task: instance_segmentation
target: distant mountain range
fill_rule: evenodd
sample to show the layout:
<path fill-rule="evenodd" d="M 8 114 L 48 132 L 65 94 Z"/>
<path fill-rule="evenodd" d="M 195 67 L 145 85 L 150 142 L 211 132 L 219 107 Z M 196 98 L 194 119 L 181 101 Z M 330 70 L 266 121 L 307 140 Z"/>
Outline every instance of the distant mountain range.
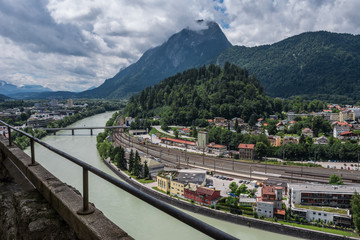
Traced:
<path fill-rule="evenodd" d="M 80 93 L 62 92 L 36 92 L 21 94 L 20 98 L 76 98 L 126 98 L 137 92 L 155 84 L 168 77 L 182 72 L 188 69 L 213 63 L 221 66 L 227 61 L 247 69 L 250 74 L 255 74 L 260 83 L 264 86 L 265 92 L 272 97 L 281 97 L 285 98 L 299 95 L 311 98 L 319 98 L 323 100 L 334 99 L 344 99 L 348 101 L 360 101 L 360 35 L 343 34 L 324 32 L 309 32 L 294 36 L 273 44 L 254 47 L 232 46 L 216 22 L 198 21 L 199 25 L 204 28 L 200 30 L 194 30 L 187 28 L 173 35 L 163 44 L 147 51 L 143 55 L 137 62 L 122 70 L 112 78 L 108 79 L 100 86 Z M 19 98 L 19 95 L 8 94 L 0 91 L 5 95 Z"/>
<path fill-rule="evenodd" d="M 23 98 L 23 95 L 29 93 L 38 93 L 47 92 L 51 92 L 53 91 L 49 88 L 44 87 L 40 85 L 25 85 L 20 87 L 6 82 L 7 81 L 0 80 L 0 94 L 1 94 L 14 98 L 19 98 L 17 97 Z"/>

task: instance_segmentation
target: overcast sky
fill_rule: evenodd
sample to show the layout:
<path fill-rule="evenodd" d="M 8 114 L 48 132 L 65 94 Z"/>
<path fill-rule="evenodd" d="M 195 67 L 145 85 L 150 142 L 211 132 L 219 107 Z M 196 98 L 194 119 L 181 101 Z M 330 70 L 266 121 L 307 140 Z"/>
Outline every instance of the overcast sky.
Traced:
<path fill-rule="evenodd" d="M 326 30 L 332 32 L 360 34 L 360 0 L 226 0 L 222 1 L 202 0 L 91 0 L 0 0 L 0 79 L 17 85 L 38 84 L 57 90 L 81 91 L 93 86 L 99 86 L 105 79 L 113 77 L 119 70 L 137 61 L 147 49 L 161 44 L 173 34 L 188 26 L 192 27 L 197 19 L 213 20 L 219 23 L 231 43 L 235 45 L 251 46 L 274 43 L 287 37 L 308 31 Z"/>

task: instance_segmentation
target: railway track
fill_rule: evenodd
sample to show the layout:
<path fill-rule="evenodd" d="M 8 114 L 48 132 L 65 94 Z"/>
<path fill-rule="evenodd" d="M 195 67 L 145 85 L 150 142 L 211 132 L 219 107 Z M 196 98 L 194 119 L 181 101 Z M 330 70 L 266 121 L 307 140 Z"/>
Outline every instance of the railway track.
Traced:
<path fill-rule="evenodd" d="M 241 176 L 247 179 L 260 179 L 269 178 L 277 180 L 295 182 L 311 181 L 313 182 L 328 183 L 330 176 L 334 173 L 342 177 L 343 181 L 346 183 L 360 183 L 360 176 L 359 172 L 310 167 L 272 165 L 260 163 L 255 163 L 243 162 L 233 159 L 214 157 L 203 154 L 193 153 L 186 151 L 167 147 L 163 147 L 153 144 L 146 143 L 145 145 L 137 141 L 137 139 L 123 133 L 115 132 L 115 137 L 123 147 L 133 147 L 147 154 L 157 158 L 160 158 L 162 162 L 171 167 L 183 168 L 188 167 L 197 167 L 205 169 L 210 169 L 216 172 L 221 172 L 225 175 L 236 177 Z"/>

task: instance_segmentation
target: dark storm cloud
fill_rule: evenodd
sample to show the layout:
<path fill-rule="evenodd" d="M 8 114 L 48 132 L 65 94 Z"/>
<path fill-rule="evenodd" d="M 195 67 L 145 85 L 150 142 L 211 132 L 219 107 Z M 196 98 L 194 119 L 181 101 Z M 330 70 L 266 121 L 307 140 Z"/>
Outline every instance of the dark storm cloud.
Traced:
<path fill-rule="evenodd" d="M 91 51 L 98 51 L 97 45 L 93 42 L 85 38 L 78 27 L 68 24 L 56 24 L 45 8 L 45 1 L 28 0 L 26 1 L 0 1 L 0 35 L 7 38 L 16 43 L 23 46 L 31 51 L 38 52 L 57 53 L 65 55 L 88 56 Z"/>

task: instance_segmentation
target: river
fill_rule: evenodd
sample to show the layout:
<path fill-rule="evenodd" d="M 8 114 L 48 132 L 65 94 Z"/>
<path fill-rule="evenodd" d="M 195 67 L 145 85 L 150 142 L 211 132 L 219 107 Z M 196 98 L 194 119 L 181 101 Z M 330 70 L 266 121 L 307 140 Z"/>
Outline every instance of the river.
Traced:
<path fill-rule="evenodd" d="M 110 219 L 128 233 L 128 234 L 136 239 L 169 239 L 174 240 L 179 239 L 209 239 L 209 237 L 192 228 L 131 195 L 94 175 L 89 172 L 89 200 Z M 101 130 L 94 130 L 94 134 L 92 137 L 89 130 L 75 130 L 75 135 L 71 136 L 71 131 L 61 131 L 55 135 L 50 135 L 44 138 L 43 141 L 82 160 L 111 175 L 117 177 L 102 161 L 97 153 L 96 144 L 96 136 Z M 82 191 L 82 169 L 76 165 L 62 158 L 39 145 L 35 143 L 35 149 L 36 161 L 38 162 L 62 181 Z M 195 217 L 228 233 L 240 239 L 253 240 L 257 239 L 280 240 L 296 239 L 296 238 L 231 223 L 215 219 L 201 215 L 187 212 Z M 111 117 L 112 112 L 107 112 L 78 121 L 70 126 L 105 126 L 106 121 Z M 29 148 L 25 151 L 29 154 Z"/>

